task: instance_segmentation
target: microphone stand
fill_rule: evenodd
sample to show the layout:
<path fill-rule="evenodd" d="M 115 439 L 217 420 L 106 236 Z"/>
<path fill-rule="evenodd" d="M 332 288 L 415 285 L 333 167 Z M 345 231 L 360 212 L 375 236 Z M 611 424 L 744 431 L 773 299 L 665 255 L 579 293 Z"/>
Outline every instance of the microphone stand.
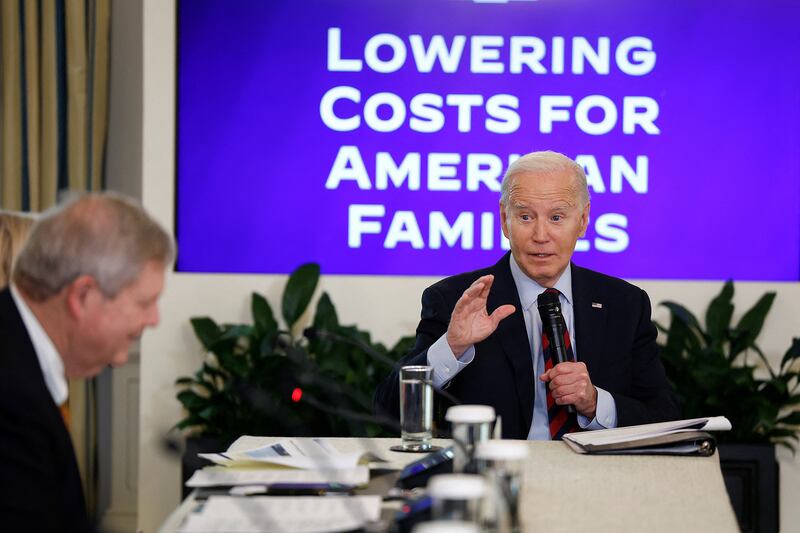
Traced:
<path fill-rule="evenodd" d="M 399 369 L 399 363 L 382 354 L 367 344 L 357 339 L 353 339 L 324 329 L 310 327 L 305 329 L 303 333 L 309 340 L 320 339 L 326 339 L 345 343 L 358 348 L 374 360 L 383 364 L 393 369 Z M 434 393 L 442 397 L 455 405 L 460 405 L 461 403 L 456 397 L 441 388 L 433 387 Z"/>
<path fill-rule="evenodd" d="M 346 343 L 359 349 L 374 360 L 394 369 L 399 368 L 399 364 L 362 341 L 348 337 L 320 328 L 308 327 L 303 331 L 303 335 L 310 340 L 319 339 L 325 339 L 333 341 Z M 383 415 L 365 415 L 348 410 L 343 410 L 339 408 L 331 408 L 318 402 L 314 403 L 308 402 L 312 405 L 326 412 L 344 417 L 352 415 L 358 419 L 369 422 L 374 422 L 400 432 L 401 426 L 396 419 Z M 450 439 L 465 455 L 469 455 L 465 443 L 456 438 L 449 432 L 437 429 L 433 431 L 433 437 Z M 432 387 L 433 392 L 455 405 L 461 405 L 460 401 L 453 395 L 440 388 Z M 470 462 L 474 461 L 474 457 L 470 457 Z"/>

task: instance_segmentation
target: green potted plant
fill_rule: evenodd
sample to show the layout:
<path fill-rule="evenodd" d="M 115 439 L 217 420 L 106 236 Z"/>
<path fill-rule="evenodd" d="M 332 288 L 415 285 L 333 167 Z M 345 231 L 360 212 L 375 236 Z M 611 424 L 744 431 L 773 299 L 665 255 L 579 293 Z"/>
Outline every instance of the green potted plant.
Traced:
<path fill-rule="evenodd" d="M 689 418 L 724 414 L 732 423 L 732 431 L 718 434 L 721 463 L 733 504 L 744 530 L 777 531 L 777 468 L 774 445 L 785 446 L 794 453 L 799 439 L 800 412 L 795 410 L 800 404 L 800 373 L 796 367 L 800 355 L 800 338 L 795 338 L 775 369 L 756 342 L 775 297 L 775 292 L 766 293 L 732 326 L 734 285 L 729 280 L 709 305 L 705 314 L 705 326 L 686 308 L 674 302 L 663 302 L 671 317 L 669 328 L 655 323 L 666 336 L 661 348 L 661 356 L 668 376 L 681 403 L 684 417 Z M 753 481 L 759 486 L 750 491 L 741 487 L 753 476 L 763 476 Z M 759 494 L 760 501 L 749 498 L 748 494 Z"/>
<path fill-rule="evenodd" d="M 302 329 L 301 323 L 318 284 L 321 269 L 315 264 L 305 264 L 296 269 L 289 277 L 281 299 L 282 328 L 265 297 L 255 293 L 251 297 L 252 323 L 219 324 L 209 317 L 191 318 L 192 329 L 206 352 L 199 369 L 192 375 L 176 379 L 177 398 L 183 406 L 185 417 L 175 425 L 203 447 L 216 451 L 225 448 L 240 435 L 307 436 L 380 436 L 384 431 L 372 416 L 372 395 L 377 384 L 413 343 L 413 337 L 401 338 L 391 350 L 372 340 L 370 334 L 353 326 L 341 325 L 330 297 L 324 292 L 319 299 L 309 327 Z M 197 453 L 187 444 L 186 460 Z"/>

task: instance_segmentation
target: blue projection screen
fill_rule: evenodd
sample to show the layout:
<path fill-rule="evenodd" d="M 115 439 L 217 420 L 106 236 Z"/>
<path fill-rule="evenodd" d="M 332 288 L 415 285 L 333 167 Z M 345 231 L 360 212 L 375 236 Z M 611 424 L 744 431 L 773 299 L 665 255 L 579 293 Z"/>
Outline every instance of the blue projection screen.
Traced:
<path fill-rule="evenodd" d="M 590 226 L 574 257 L 577 264 L 627 278 L 797 281 L 800 277 L 800 39 L 800 2 L 674 0 L 669 2 L 562 0 L 483 2 L 464 0 L 268 1 L 191 0 L 179 2 L 177 90 L 177 270 L 186 272 L 287 273 L 303 262 L 318 261 L 326 274 L 443 276 L 492 264 L 506 249 L 498 213 L 500 182 L 510 160 L 532 150 L 557 150 L 574 158 L 586 169 L 592 201 Z"/>

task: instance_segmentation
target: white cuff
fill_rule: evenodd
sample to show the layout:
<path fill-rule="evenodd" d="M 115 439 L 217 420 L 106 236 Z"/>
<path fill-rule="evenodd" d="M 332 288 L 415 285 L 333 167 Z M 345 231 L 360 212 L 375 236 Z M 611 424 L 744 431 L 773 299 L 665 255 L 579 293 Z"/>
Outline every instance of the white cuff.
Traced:
<path fill-rule="evenodd" d="M 428 364 L 433 367 L 433 385 L 437 388 L 441 388 L 454 377 L 474 359 L 475 353 L 474 345 L 471 345 L 462 355 L 460 359 L 455 357 L 446 339 L 446 334 L 443 335 L 428 348 L 427 355 Z"/>
<path fill-rule="evenodd" d="M 609 429 L 617 427 L 617 418 L 616 405 L 612 395 L 603 389 L 596 387 L 597 394 L 597 404 L 595 418 L 591 420 L 578 413 L 578 422 L 581 428 L 588 430 Z"/>

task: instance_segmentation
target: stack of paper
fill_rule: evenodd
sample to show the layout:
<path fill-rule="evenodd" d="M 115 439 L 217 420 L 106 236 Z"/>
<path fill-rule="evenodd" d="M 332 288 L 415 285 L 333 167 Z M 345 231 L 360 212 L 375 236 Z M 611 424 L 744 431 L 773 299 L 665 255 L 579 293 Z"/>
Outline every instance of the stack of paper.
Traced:
<path fill-rule="evenodd" d="M 260 469 L 226 468 L 206 468 L 196 471 L 186 483 L 187 486 L 192 488 L 226 486 L 261 485 L 270 485 L 279 483 L 312 484 L 336 484 L 352 486 L 361 486 L 367 484 L 369 480 L 369 469 L 365 466 L 360 466 L 345 470 L 322 470 Z"/>
<path fill-rule="evenodd" d="M 367 466 L 358 464 L 364 454 L 358 453 L 340 453 L 328 442 L 323 439 L 286 439 L 279 441 L 244 449 L 234 444 L 227 452 L 198 455 L 220 465 L 196 471 L 186 484 L 191 488 L 222 486 L 267 485 L 280 483 L 317 484 L 333 483 L 343 485 L 357 486 L 366 485 L 369 480 L 369 470 Z"/>
<path fill-rule="evenodd" d="M 715 449 L 715 440 L 707 431 L 727 431 L 731 429 L 731 423 L 723 416 L 716 416 L 626 427 L 605 430 L 571 433 L 564 436 L 564 441 L 577 453 L 612 454 L 660 454 L 683 455 L 712 455 Z"/>
<path fill-rule="evenodd" d="M 202 457 L 220 465 L 229 466 L 261 464 L 278 465 L 294 468 L 333 470 L 349 469 L 357 466 L 363 454 L 359 452 L 343 453 L 339 452 L 325 439 L 314 438 L 312 439 L 287 439 L 249 449 L 212 454 L 198 454 Z"/>
<path fill-rule="evenodd" d="M 250 497 L 212 496 L 206 503 L 190 514 L 178 531 L 184 533 L 229 532 L 246 533 L 266 532 L 277 533 L 308 533 L 342 531 L 349 531 L 362 528 L 366 523 L 379 520 L 381 500 L 380 496 L 324 497 Z"/>

